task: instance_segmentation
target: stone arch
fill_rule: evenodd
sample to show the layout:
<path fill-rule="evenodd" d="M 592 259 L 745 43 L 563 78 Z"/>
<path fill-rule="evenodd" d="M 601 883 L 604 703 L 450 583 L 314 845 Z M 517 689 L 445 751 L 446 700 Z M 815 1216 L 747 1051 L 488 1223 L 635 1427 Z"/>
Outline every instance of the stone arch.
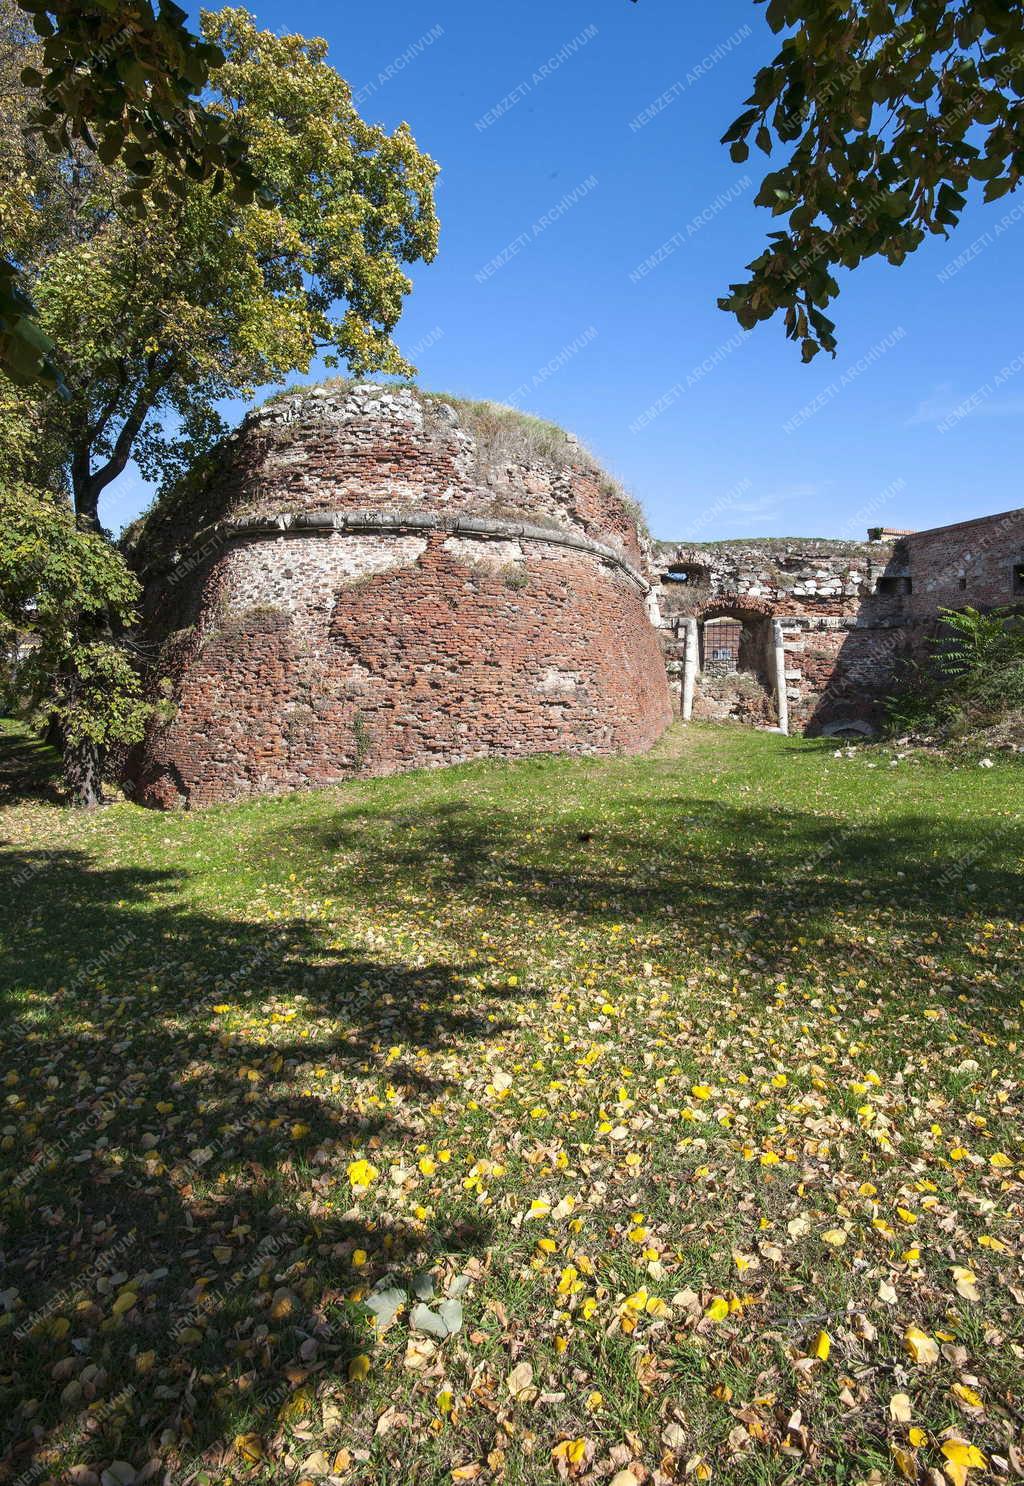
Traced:
<path fill-rule="evenodd" d="M 716 618 L 737 618 L 743 623 L 766 619 L 771 620 L 774 616 L 774 605 L 769 601 L 734 595 L 720 595 L 702 607 L 697 616 L 701 624 Z"/>
<path fill-rule="evenodd" d="M 701 607 L 695 628 L 698 651 L 697 669 L 699 674 L 694 715 L 706 717 L 710 720 L 737 720 L 764 726 L 775 725 L 779 717 L 774 672 L 773 606 L 767 602 L 732 596 L 721 596 L 711 603 Z"/>
<path fill-rule="evenodd" d="M 835 720 L 825 725 L 821 730 L 821 736 L 825 738 L 846 738 L 857 736 L 868 739 L 878 737 L 878 729 L 869 722 L 862 719 L 849 718 Z"/>

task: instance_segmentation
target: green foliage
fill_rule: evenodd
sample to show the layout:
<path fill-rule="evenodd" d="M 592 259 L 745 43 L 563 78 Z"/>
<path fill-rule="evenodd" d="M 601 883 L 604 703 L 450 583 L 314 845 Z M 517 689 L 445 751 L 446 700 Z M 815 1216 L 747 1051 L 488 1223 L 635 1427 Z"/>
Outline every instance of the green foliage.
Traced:
<path fill-rule="evenodd" d="M 204 44 L 218 60 L 210 69 L 207 112 L 246 141 L 246 157 L 262 184 L 259 199 L 241 202 L 217 175 L 201 180 L 162 157 L 147 174 L 149 197 L 160 209 L 141 216 L 133 204 L 130 165 L 72 135 L 67 153 L 55 159 L 24 131 L 25 88 L 0 115 L 9 155 L 0 166 L 0 219 L 70 390 L 66 403 L 51 395 L 49 414 L 65 445 L 78 515 L 96 524 L 100 494 L 134 457 L 146 476 L 167 483 L 224 431 L 213 404 L 308 369 L 318 351 L 330 362 L 347 361 L 358 373 L 411 371 L 390 338 L 411 285 L 404 265 L 433 257 L 438 240 L 432 190 L 438 167 L 418 150 L 405 124 L 389 134 L 359 118 L 348 84 L 327 64 L 324 41 L 259 31 L 246 11 L 234 7 L 202 17 Z M 177 418 L 181 430 L 171 438 L 162 425 L 167 414 Z"/>
<path fill-rule="evenodd" d="M 23 19 L 8 2 L 1 16 L 7 32 L 17 34 L 24 52 L 19 80 L 36 98 L 25 126 L 41 138 L 52 157 L 72 150 L 80 140 L 109 165 L 120 159 L 129 173 L 122 203 L 141 211 L 149 204 L 148 188 L 161 159 L 172 167 L 166 178 L 168 189 L 184 195 L 187 180 L 215 179 L 220 190 L 229 179 L 237 199 L 251 202 L 259 184 L 246 160 L 244 142 L 232 123 L 204 107 L 198 100 L 209 79 L 209 69 L 224 62 L 218 47 L 193 35 L 186 26 L 187 13 L 174 3 L 161 3 L 156 13 L 148 0 L 112 5 L 74 1 L 53 5 L 41 0 L 17 0 Z M 19 385 L 47 384 L 64 395 L 67 390 L 54 356 L 56 346 L 40 325 L 15 261 L 0 257 L 0 368 Z M 29 15 L 35 47 L 29 50 L 25 24 Z"/>
<path fill-rule="evenodd" d="M 21 389 L 0 374 L 0 479 L 7 484 L 22 483 L 66 493 L 64 465 L 67 453 L 54 434 L 54 430 L 46 412 L 45 399 L 38 388 Z"/>
<path fill-rule="evenodd" d="M 971 607 L 961 611 L 941 610 L 943 627 L 934 640 L 929 664 L 908 667 L 898 694 L 889 702 L 889 725 L 894 732 L 931 733 L 941 738 L 967 738 L 999 724 L 1003 720 L 1024 711 L 1024 618 L 1005 609 L 983 614 Z"/>
<path fill-rule="evenodd" d="M 52 357 L 56 347 L 38 324 L 35 307 L 25 289 L 17 265 L 0 256 L 0 366 L 7 377 L 20 386 L 29 387 L 38 383 L 50 387 L 61 396 L 66 396 L 66 385 Z"/>
<path fill-rule="evenodd" d="M 161 158 L 197 181 L 230 173 L 238 199 L 252 200 L 257 182 L 246 162 L 243 138 L 222 116 L 198 102 L 213 69 L 224 64 L 224 55 L 214 42 L 196 36 L 186 27 L 187 12 L 169 0 L 162 0 L 157 11 L 148 0 L 122 0 L 116 5 L 77 0 L 51 5 L 44 0 L 16 0 L 42 41 L 41 56 L 24 67 L 20 80 L 42 97 L 30 121 L 53 154 L 72 148 L 73 141 L 82 140 L 108 165 L 121 158 L 133 176 L 130 205 L 146 206 L 143 188 L 155 174 Z"/>
<path fill-rule="evenodd" d="M 769 247 L 749 265 L 750 277 L 718 302 L 747 328 L 784 310 L 787 337 L 801 342 L 805 362 L 823 348 L 835 354 L 834 324 L 823 311 L 839 292 L 834 272 L 878 256 L 897 266 L 931 234 L 947 235 L 958 223 L 972 185 L 980 182 L 986 202 L 996 200 L 1018 186 L 1024 161 L 1024 8 L 1001 0 L 896 0 L 889 4 L 832 0 L 768 0 L 766 17 L 773 32 L 788 31 L 774 60 L 758 71 L 748 106 L 723 136 L 736 162 L 748 159 L 751 139 L 766 156 L 778 145 L 790 152 L 781 166 L 765 175 L 756 202 L 787 221 L 784 229 L 769 234 Z"/>
<path fill-rule="evenodd" d="M 117 643 L 113 630 L 133 623 L 140 587 L 120 556 L 100 535 L 79 530 L 67 501 L 23 486 L 0 486 L 0 696 L 7 708 L 30 713 L 40 709 L 56 720 L 69 747 L 139 741 L 149 709 L 142 697 L 139 679 L 124 648 Z"/>

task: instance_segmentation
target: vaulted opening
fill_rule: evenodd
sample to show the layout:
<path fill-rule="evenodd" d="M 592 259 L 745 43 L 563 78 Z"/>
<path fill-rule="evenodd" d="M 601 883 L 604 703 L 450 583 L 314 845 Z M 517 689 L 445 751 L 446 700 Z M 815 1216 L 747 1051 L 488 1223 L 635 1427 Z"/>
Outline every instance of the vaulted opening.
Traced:
<path fill-rule="evenodd" d="M 698 697 L 694 715 L 702 715 L 710 720 L 734 720 L 756 725 L 775 725 L 778 716 L 772 681 L 772 624 L 768 615 L 726 613 L 709 616 L 699 627 L 699 666 Z"/>

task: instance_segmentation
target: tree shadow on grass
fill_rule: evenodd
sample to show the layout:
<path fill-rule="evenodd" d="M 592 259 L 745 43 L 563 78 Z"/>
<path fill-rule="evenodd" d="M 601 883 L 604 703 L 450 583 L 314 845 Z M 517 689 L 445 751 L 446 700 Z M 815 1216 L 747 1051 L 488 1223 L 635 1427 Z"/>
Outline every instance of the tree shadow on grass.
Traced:
<path fill-rule="evenodd" d="M 469 1196 L 463 1209 L 415 1218 L 406 1181 L 391 1182 L 390 1165 L 415 1168 L 417 1143 L 431 1141 L 431 1103 L 445 1095 L 447 1051 L 464 1064 L 507 1029 L 500 991 L 479 989 L 478 964 L 412 964 L 338 947 L 332 927 L 308 920 L 252 922 L 188 906 L 189 873 L 136 866 L 96 869 L 82 853 L 1 850 L 0 881 L 8 926 L 0 947 L 0 1074 L 6 1100 L 0 1157 L 5 1173 L 0 1291 L 12 1314 L 0 1384 L 9 1477 L 41 1482 L 58 1441 L 68 1440 L 68 1461 L 140 1460 L 158 1452 L 186 1471 L 197 1458 L 217 1467 L 237 1434 L 273 1436 L 307 1389 L 333 1387 L 358 1410 L 348 1362 L 369 1347 L 365 1311 L 349 1298 L 354 1286 L 431 1264 L 459 1267 L 481 1254 L 493 1235 Z M 846 821 L 783 808 L 756 809 L 672 791 L 651 800 L 619 788 L 614 807 L 521 800 L 511 806 L 419 800 L 395 810 L 364 803 L 268 836 L 355 884 L 369 918 L 403 900 L 457 905 L 461 919 L 531 948 L 549 924 L 594 932 L 587 960 L 597 963 L 615 924 L 661 939 L 655 954 L 684 975 L 689 961 L 745 971 L 752 1000 L 769 998 L 779 977 L 841 978 L 854 1012 L 876 1005 L 883 992 L 932 998 L 947 985 L 967 987 L 984 1019 L 1009 1005 L 1013 967 L 971 958 L 981 919 L 1019 918 L 1022 826 L 959 818 L 952 835 L 945 821 L 910 812 L 894 822 Z M 381 1173 L 367 1198 L 354 1198 L 346 1169 L 354 1157 L 376 1162 Z M 811 957 L 793 961 L 800 939 Z"/>
<path fill-rule="evenodd" d="M 352 862 L 369 905 L 389 903 L 404 885 L 441 902 L 454 893 L 496 925 L 533 914 L 593 929 L 619 922 L 671 934 L 675 948 L 727 965 L 739 955 L 756 966 L 768 982 L 794 973 L 794 942 L 812 942 L 817 962 L 841 967 L 850 960 L 851 932 L 866 925 L 856 955 L 883 979 L 931 994 L 939 984 L 959 989 L 975 949 L 980 919 L 1019 918 L 1022 882 L 1015 864 L 1024 856 L 1024 822 L 959 818 L 952 833 L 948 820 L 915 812 L 883 821 L 835 818 L 781 807 L 753 808 L 667 792 L 663 799 L 642 799 L 642 825 L 623 824 L 623 806 L 606 816 L 585 809 L 551 823 L 521 804 L 510 810 L 458 802 L 373 813 L 364 805 L 334 813 L 311 835 L 303 826 L 304 848 L 329 856 L 341 852 Z M 1015 976 L 979 986 L 973 960 L 971 997 L 997 1014 L 1016 1001 Z"/>
<path fill-rule="evenodd" d="M 0 1469 L 29 1484 L 50 1474 L 56 1450 L 64 1464 L 161 1454 L 182 1470 L 202 1459 L 217 1467 L 237 1435 L 273 1436 L 309 1387 L 334 1387 L 359 1407 L 348 1364 L 372 1343 L 367 1311 L 349 1297 L 386 1275 L 441 1265 L 448 1274 L 486 1251 L 491 1228 L 474 1204 L 416 1219 L 411 1196 L 418 1142 L 431 1140 L 430 1106 L 448 1087 L 436 1056 L 502 1035 L 501 994 L 470 988 L 471 966 L 393 964 L 337 948 L 317 924 L 239 922 L 182 908 L 187 873 L 131 867 L 97 870 L 82 853 L 0 850 L 0 883 L 10 926 L 0 943 L 0 1082 L 7 1097 L 0 1164 L 4 1173 L 1 1291 L 9 1316 L 0 1397 L 6 1403 Z M 357 1157 L 379 1165 L 367 1195 L 354 1194 L 347 1168 Z M 396 1160 L 409 1175 L 392 1179 Z"/>
<path fill-rule="evenodd" d="M 61 762 L 59 754 L 42 739 L 20 724 L 5 719 L 0 721 L 0 804 L 21 800 L 57 800 L 60 794 Z"/>

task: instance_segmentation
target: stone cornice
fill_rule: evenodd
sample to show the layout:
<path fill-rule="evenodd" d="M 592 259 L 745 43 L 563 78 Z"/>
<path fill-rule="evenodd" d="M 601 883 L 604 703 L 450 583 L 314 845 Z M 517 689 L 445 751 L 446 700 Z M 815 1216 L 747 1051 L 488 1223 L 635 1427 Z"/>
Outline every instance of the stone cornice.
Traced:
<path fill-rule="evenodd" d="M 172 583 L 227 544 L 238 541 L 338 534 L 407 534 L 439 531 L 471 538 L 525 541 L 578 550 L 616 567 L 647 594 L 652 584 L 613 547 L 570 531 L 527 523 L 464 515 L 451 516 L 420 510 L 390 511 L 369 509 L 365 510 L 316 511 L 229 520 L 206 528 L 197 534 L 192 549 L 176 563 L 171 575 Z"/>

